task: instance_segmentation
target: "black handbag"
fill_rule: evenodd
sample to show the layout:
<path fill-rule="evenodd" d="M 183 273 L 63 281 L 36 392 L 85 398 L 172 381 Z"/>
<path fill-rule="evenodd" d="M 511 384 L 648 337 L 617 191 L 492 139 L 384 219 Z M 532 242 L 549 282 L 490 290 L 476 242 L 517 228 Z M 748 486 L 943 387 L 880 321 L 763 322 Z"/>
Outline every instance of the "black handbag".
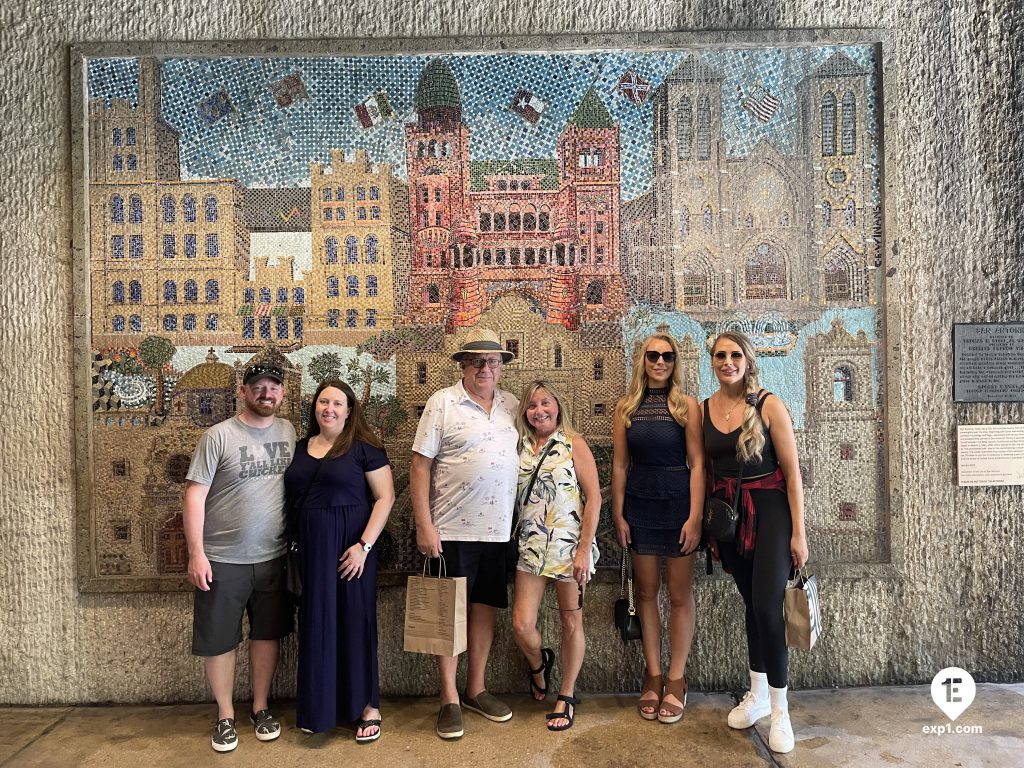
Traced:
<path fill-rule="evenodd" d="M 285 532 L 287 545 L 285 567 L 286 589 L 293 601 L 297 604 L 301 601 L 302 591 L 301 568 L 301 556 L 299 542 L 299 517 L 305 500 L 314 484 L 324 461 L 320 460 L 309 484 L 301 495 L 286 506 Z"/>
<path fill-rule="evenodd" d="M 737 484 L 736 494 L 732 504 L 717 496 L 711 495 L 706 498 L 703 512 L 702 535 L 721 543 L 729 543 L 735 541 L 738 531 L 740 517 L 739 513 L 742 489 L 742 475 L 743 465 L 741 464 Z"/>
<path fill-rule="evenodd" d="M 620 594 L 614 605 L 614 622 L 624 642 L 641 639 L 642 635 L 642 629 L 640 621 L 637 615 L 634 598 L 631 559 L 628 548 L 623 548 L 620 563 Z"/>

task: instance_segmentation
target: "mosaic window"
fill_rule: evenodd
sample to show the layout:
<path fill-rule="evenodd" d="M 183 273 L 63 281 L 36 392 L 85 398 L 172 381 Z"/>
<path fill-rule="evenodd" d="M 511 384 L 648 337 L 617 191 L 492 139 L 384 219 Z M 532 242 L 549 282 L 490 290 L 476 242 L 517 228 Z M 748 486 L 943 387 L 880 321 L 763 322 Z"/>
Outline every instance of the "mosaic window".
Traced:
<path fill-rule="evenodd" d="M 332 298 L 339 296 L 339 279 L 335 276 L 331 276 L 327 278 L 327 296 Z"/>
<path fill-rule="evenodd" d="M 708 160 L 710 157 L 711 143 L 711 109 L 709 100 L 706 96 L 702 96 L 698 102 L 697 117 L 697 160 Z"/>
<path fill-rule="evenodd" d="M 120 281 L 116 281 L 112 287 L 112 301 L 116 304 L 123 304 L 125 300 L 124 282 Z"/>
<path fill-rule="evenodd" d="M 358 321 L 358 311 L 354 309 L 347 309 L 346 312 L 346 328 L 356 328 Z"/>
<path fill-rule="evenodd" d="M 781 253 L 774 247 L 768 244 L 760 244 L 747 261 L 745 272 L 747 299 L 782 299 L 787 297 L 787 285 L 785 260 Z"/>
<path fill-rule="evenodd" d="M 347 279 L 347 295 L 350 297 L 359 297 L 359 280 L 357 276 L 349 276 Z"/>
<path fill-rule="evenodd" d="M 124 246 L 124 235 L 114 235 L 111 239 L 111 255 L 113 259 L 123 259 L 125 255 Z"/>
<path fill-rule="evenodd" d="M 851 92 L 846 92 L 843 97 L 842 104 L 842 118 L 841 122 L 842 138 L 842 155 L 854 155 L 856 151 L 856 96 Z"/>
<path fill-rule="evenodd" d="M 830 92 L 823 95 L 821 103 L 821 117 L 822 155 L 827 157 L 836 155 L 836 99 L 834 94 Z"/>
<path fill-rule="evenodd" d="M 207 196 L 204 200 L 204 211 L 205 221 L 208 223 L 212 223 L 218 221 L 218 206 L 217 199 L 212 196 Z"/>
<path fill-rule="evenodd" d="M 219 301 L 219 284 L 217 280 L 209 280 L 206 284 L 206 303 L 215 303 Z"/>
<path fill-rule="evenodd" d="M 371 234 L 367 236 L 365 243 L 366 261 L 369 263 L 377 263 L 378 257 L 377 248 L 378 242 L 377 237 Z"/>
<path fill-rule="evenodd" d="M 196 320 L 196 314 L 188 313 L 182 317 L 182 330 L 189 332 L 191 331 L 195 331 L 197 323 Z"/>
<path fill-rule="evenodd" d="M 133 154 L 128 154 L 126 157 L 126 171 L 137 171 L 137 155 Z"/>
<path fill-rule="evenodd" d="M 836 402 L 852 402 L 854 397 L 854 388 L 852 371 L 849 366 L 840 366 L 835 369 L 833 379 L 833 397 Z"/>
<path fill-rule="evenodd" d="M 129 281 L 129 303 L 134 304 L 138 304 L 142 302 L 142 292 L 141 283 L 135 280 Z"/>
<path fill-rule="evenodd" d="M 163 235 L 163 255 L 165 258 L 172 259 L 176 257 L 176 240 L 174 235 L 168 234 Z"/>
<path fill-rule="evenodd" d="M 358 242 L 355 236 L 350 235 L 346 239 L 346 263 L 350 264 L 354 264 L 358 262 Z"/>
<path fill-rule="evenodd" d="M 304 288 L 300 287 L 295 287 L 293 290 L 293 303 L 296 305 L 303 305 L 305 302 L 305 292 Z"/>
<path fill-rule="evenodd" d="M 378 288 L 377 277 L 374 275 L 369 275 L 366 279 L 366 293 L 368 297 L 376 297 L 378 294 Z"/>
<path fill-rule="evenodd" d="M 187 259 L 194 259 L 197 255 L 197 239 L 195 234 L 190 233 L 183 236 L 183 248 L 184 254 Z"/>
<path fill-rule="evenodd" d="M 365 321 L 366 327 L 377 327 L 377 313 L 376 309 L 372 308 L 368 308 L 366 311 L 366 316 Z"/>
<path fill-rule="evenodd" d="M 142 323 L 141 316 L 137 315 L 132 315 L 129 319 L 129 328 L 131 333 L 137 334 L 142 332 Z"/>
<path fill-rule="evenodd" d="M 112 146 L 122 146 L 122 130 L 119 128 L 112 128 Z"/>
<path fill-rule="evenodd" d="M 303 338 L 304 324 L 302 317 L 293 317 L 293 335 L 295 339 L 300 340 Z"/>
<path fill-rule="evenodd" d="M 689 160 L 692 155 L 693 133 L 693 109 L 689 98 L 683 97 L 676 106 L 678 154 L 679 160 Z"/>
<path fill-rule="evenodd" d="M 143 243 L 143 239 L 141 235 L 134 234 L 129 236 L 129 258 L 136 259 L 142 258 L 144 254 Z"/>
<path fill-rule="evenodd" d="M 129 197 L 129 224 L 141 224 L 143 220 L 143 209 L 141 196 L 134 194 Z"/>
<path fill-rule="evenodd" d="M 114 195 L 111 199 L 111 219 L 112 223 L 120 224 L 124 224 L 124 203 L 123 198 L 119 195 Z"/>
<path fill-rule="evenodd" d="M 194 196 L 190 194 L 186 194 L 183 198 L 182 203 L 182 210 L 183 220 L 187 223 L 195 223 L 197 219 L 197 211 L 196 200 Z"/>
<path fill-rule="evenodd" d="M 326 251 L 326 262 L 329 264 L 337 263 L 338 259 L 338 242 L 336 238 L 331 236 L 326 239 L 325 245 Z"/>
<path fill-rule="evenodd" d="M 198 285 L 196 281 L 192 279 L 187 279 L 184 284 L 184 299 L 185 303 L 197 303 L 199 294 Z"/>
<path fill-rule="evenodd" d="M 163 290 L 164 303 L 177 303 L 177 286 L 176 282 L 172 280 L 164 281 Z"/>
<path fill-rule="evenodd" d="M 114 333 L 123 333 L 125 329 L 125 318 L 120 315 L 115 315 L 112 320 L 112 329 Z"/>
<path fill-rule="evenodd" d="M 136 145 L 136 130 L 133 126 L 126 129 L 126 143 L 128 146 L 132 146 Z"/>
<path fill-rule="evenodd" d="M 176 205 L 174 199 L 171 195 L 165 195 L 162 200 L 163 219 L 164 223 L 174 223 L 176 219 Z"/>
<path fill-rule="evenodd" d="M 205 248 L 206 256 L 212 258 L 218 257 L 220 254 L 219 241 L 219 235 L 216 233 L 210 233 L 205 236 Z"/>

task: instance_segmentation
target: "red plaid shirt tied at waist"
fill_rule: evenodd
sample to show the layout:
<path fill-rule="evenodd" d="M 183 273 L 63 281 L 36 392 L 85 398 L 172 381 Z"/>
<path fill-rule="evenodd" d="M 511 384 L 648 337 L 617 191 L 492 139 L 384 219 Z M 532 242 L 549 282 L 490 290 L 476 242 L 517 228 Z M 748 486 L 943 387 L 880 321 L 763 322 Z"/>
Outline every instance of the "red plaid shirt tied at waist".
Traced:
<path fill-rule="evenodd" d="M 756 536 L 756 511 L 749 490 L 775 490 L 786 491 L 786 481 L 781 468 L 777 468 L 772 474 L 750 480 L 743 478 L 741 494 L 742 514 L 738 534 L 737 549 L 743 557 L 749 559 L 754 551 Z M 723 477 L 716 481 L 712 490 L 713 494 L 724 489 L 727 499 L 735 499 L 737 477 Z"/>

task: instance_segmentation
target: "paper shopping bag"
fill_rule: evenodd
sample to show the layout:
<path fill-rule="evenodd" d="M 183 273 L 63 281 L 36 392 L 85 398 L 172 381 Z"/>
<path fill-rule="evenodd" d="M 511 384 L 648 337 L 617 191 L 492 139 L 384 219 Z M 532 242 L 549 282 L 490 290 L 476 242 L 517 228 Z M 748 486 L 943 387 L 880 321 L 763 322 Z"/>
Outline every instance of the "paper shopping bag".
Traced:
<path fill-rule="evenodd" d="M 422 576 L 409 576 L 407 587 L 404 633 L 404 651 L 451 657 L 461 653 L 467 649 L 467 585 L 465 577 L 445 577 L 442 559 L 438 577 L 426 575 L 426 562 Z"/>
<path fill-rule="evenodd" d="M 807 577 L 798 569 L 794 579 L 787 583 L 784 600 L 784 609 L 787 646 L 810 651 L 816 642 L 822 631 L 822 625 L 816 577 L 812 576 Z"/>

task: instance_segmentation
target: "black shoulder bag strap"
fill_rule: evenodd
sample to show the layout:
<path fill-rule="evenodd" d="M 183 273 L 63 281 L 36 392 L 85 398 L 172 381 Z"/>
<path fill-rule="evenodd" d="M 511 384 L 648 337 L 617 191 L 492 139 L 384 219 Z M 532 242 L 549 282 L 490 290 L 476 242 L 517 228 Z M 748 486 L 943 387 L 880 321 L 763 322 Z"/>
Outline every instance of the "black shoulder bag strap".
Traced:
<path fill-rule="evenodd" d="M 531 475 L 531 477 L 523 495 L 520 497 L 518 505 L 521 510 L 529 500 L 533 488 L 540 470 L 546 457 L 553 447 L 556 441 L 553 436 L 548 441 L 541 453 L 537 464 Z M 518 524 L 518 519 L 513 527 L 513 535 L 515 532 L 515 528 Z M 521 514 L 517 516 L 521 518 Z"/>

